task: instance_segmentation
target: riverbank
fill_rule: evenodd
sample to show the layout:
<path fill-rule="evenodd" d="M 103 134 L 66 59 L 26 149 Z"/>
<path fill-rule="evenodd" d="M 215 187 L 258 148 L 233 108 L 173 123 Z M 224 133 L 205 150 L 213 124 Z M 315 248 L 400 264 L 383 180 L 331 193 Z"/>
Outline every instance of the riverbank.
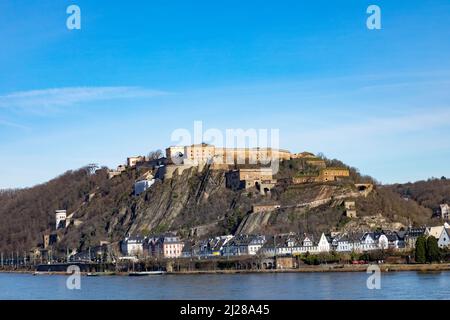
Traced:
<path fill-rule="evenodd" d="M 296 269 L 283 269 L 261 270 L 252 269 L 242 270 L 190 270 L 167 272 L 168 275 L 197 275 L 220 274 L 263 274 L 286 273 L 332 273 L 339 272 L 343 273 L 362 272 L 367 272 L 368 265 L 321 265 L 317 266 L 302 266 Z M 424 272 L 433 272 L 450 271 L 450 264 L 383 264 L 379 265 L 381 272 L 405 272 L 409 271 Z M 38 272 L 31 270 L 0 270 L 0 273 L 32 274 L 37 275 L 67 275 L 67 272 L 60 272 L 56 271 L 52 272 Z M 81 276 L 129 276 L 129 272 L 96 272 L 92 273 L 86 272 L 81 272 Z"/>
<path fill-rule="evenodd" d="M 7 273 L 16 274 L 22 274 L 41 275 L 66 275 L 71 274 L 64 271 L 45 271 L 25 270 L 0 270 L 0 274 L 3 273 L 3 274 Z M 83 276 L 127 276 L 130 274 L 127 272 L 81 272 L 79 273 Z"/>
<path fill-rule="evenodd" d="M 264 270 L 205 270 L 189 271 L 171 272 L 167 274 L 182 275 L 191 275 L 214 274 L 235 274 L 274 273 L 329 273 L 340 272 L 344 273 L 359 272 L 367 272 L 369 265 L 323 265 L 319 266 L 303 266 L 297 269 L 286 269 Z M 413 264 L 409 265 L 387 264 L 379 265 L 381 272 L 404 272 L 408 271 L 427 272 L 431 272 L 450 271 L 450 264 Z"/>

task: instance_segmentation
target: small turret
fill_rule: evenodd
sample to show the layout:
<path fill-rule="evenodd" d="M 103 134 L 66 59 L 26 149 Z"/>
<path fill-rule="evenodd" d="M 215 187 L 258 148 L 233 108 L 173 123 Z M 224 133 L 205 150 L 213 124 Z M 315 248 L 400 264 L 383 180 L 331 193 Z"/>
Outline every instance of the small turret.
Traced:
<path fill-rule="evenodd" d="M 56 224 L 55 228 L 56 230 L 60 229 L 64 229 L 66 226 L 66 222 L 67 214 L 66 210 L 56 210 L 55 213 L 55 218 Z"/>

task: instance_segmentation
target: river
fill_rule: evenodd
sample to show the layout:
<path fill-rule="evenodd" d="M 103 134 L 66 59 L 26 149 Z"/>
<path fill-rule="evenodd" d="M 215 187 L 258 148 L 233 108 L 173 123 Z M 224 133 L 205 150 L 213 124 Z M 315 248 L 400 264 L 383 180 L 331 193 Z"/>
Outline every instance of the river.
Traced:
<path fill-rule="evenodd" d="M 450 299 L 450 272 L 429 273 L 409 272 L 399 272 L 395 273 L 383 273 L 381 277 L 381 290 L 368 290 L 366 283 L 369 275 L 362 273 L 293 273 L 271 274 L 195 275 L 170 275 L 143 277 L 136 278 L 123 276 L 91 277 L 82 276 L 80 280 L 81 290 L 67 290 L 66 282 L 69 276 L 53 275 L 40 275 L 0 273 L 0 299 L 37 299 L 41 300 L 82 299 L 156 300 L 160 299 L 175 300 L 207 299 L 218 300 L 305 300 L 318 299 L 322 300 L 339 299 L 362 299 L 366 300 L 381 299 L 387 300 L 408 299 Z"/>

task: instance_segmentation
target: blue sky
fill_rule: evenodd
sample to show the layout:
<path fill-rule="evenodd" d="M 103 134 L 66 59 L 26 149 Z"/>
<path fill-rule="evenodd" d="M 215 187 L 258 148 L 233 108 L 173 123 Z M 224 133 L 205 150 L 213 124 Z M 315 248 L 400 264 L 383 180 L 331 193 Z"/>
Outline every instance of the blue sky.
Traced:
<path fill-rule="evenodd" d="M 48 180 L 63 172 L 92 162 L 113 167 L 125 161 L 127 156 L 140 154 L 172 144 L 171 133 L 178 128 L 193 130 L 194 121 L 201 120 L 205 128 L 257 128 L 280 129 L 280 146 L 297 153 L 306 150 L 340 159 L 385 183 L 411 181 L 450 174 L 450 9 L 449 0 L 421 1 L 204 1 L 50 1 L 2 0 L 0 8 L 0 188 L 31 186 Z M 382 30 L 368 30 L 366 8 L 371 4 L 379 4 L 382 14 Z M 81 30 L 68 30 L 66 9 L 71 3 L 81 7 Z"/>

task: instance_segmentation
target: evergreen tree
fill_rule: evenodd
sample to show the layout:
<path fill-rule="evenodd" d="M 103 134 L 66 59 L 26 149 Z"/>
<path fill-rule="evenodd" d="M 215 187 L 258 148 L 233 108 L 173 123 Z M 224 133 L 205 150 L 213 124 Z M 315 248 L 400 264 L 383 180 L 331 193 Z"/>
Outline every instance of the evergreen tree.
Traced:
<path fill-rule="evenodd" d="M 417 238 L 416 244 L 415 255 L 415 259 L 416 263 L 422 263 L 420 264 L 426 263 L 426 241 L 425 237 L 421 236 Z"/>
<path fill-rule="evenodd" d="M 438 240 L 435 237 L 431 236 L 427 238 L 426 250 L 426 254 L 427 262 L 431 263 L 440 261 L 440 253 L 438 244 Z"/>

